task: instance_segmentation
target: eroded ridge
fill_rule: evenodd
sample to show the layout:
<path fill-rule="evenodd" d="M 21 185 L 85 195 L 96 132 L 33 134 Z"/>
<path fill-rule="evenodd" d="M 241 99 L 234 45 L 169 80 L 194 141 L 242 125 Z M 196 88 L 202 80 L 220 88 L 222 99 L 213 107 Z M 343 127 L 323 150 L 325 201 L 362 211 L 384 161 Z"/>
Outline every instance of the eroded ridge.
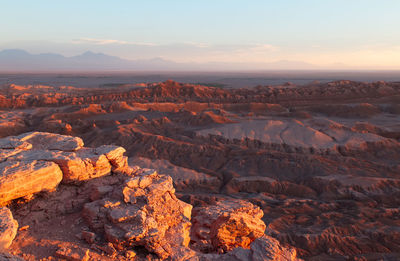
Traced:
<path fill-rule="evenodd" d="M 112 182 L 119 172 L 115 164 L 123 166 L 126 159 L 120 156 L 125 149 L 131 166 L 154 169 L 171 177 L 176 197 L 193 206 L 191 222 L 195 228 L 197 208 L 207 208 L 221 202 L 235 200 L 250 202 L 261 209 L 267 234 L 282 243 L 296 248 L 296 253 L 302 258 L 314 260 L 373 259 L 399 259 L 400 247 L 399 227 L 400 183 L 400 90 L 398 82 L 364 82 L 342 81 L 301 85 L 290 84 L 234 89 L 165 81 L 160 83 L 132 84 L 92 89 L 70 87 L 30 85 L 20 86 L 8 84 L 0 88 L 3 109 L 0 115 L 0 137 L 39 131 L 80 137 L 87 147 L 70 138 L 68 142 L 43 143 L 37 136 L 38 145 L 17 139 L 0 140 L 2 164 L 20 164 L 21 160 L 37 160 L 27 170 L 38 170 L 40 164 L 52 164 L 46 169 L 59 168 L 64 180 L 54 189 L 57 177 L 32 187 L 42 175 L 44 180 L 55 173 L 39 172 L 25 188 L 40 191 L 35 197 L 45 197 L 49 191 L 53 196 L 63 192 L 61 203 L 54 203 L 61 213 L 73 213 L 91 201 L 84 190 L 92 191 L 92 182 Z M 12 213 L 22 225 L 19 213 L 28 213 L 38 218 L 53 212 L 48 209 L 44 211 L 38 202 L 33 209 L 19 210 Z M 207 238 L 203 245 L 195 241 L 201 251 L 228 251 L 213 244 L 216 240 Z M 66 146 L 60 150 L 49 145 L 54 143 Z M 63 232 L 79 234 L 83 232 L 70 229 Z M 7 167 L 7 174 L 21 166 Z M 123 187 L 124 178 L 116 183 Z M 75 225 L 67 219 L 68 227 Z M 96 232 L 99 238 L 103 232 Z M 232 234 L 231 241 L 236 242 Z"/>

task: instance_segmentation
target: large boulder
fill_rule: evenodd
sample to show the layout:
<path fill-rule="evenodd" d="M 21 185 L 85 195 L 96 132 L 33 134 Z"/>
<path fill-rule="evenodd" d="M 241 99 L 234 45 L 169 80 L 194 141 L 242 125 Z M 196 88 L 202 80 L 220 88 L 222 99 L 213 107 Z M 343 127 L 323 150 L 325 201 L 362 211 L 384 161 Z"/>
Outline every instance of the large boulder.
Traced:
<path fill-rule="evenodd" d="M 263 213 L 261 209 L 248 202 L 240 200 L 226 200 L 218 202 L 214 205 L 203 207 L 195 208 L 193 212 L 191 236 L 194 243 L 194 247 L 202 251 L 213 251 L 226 252 L 238 247 L 249 248 L 251 243 L 256 239 L 263 236 L 266 226 L 262 220 Z"/>
<path fill-rule="evenodd" d="M 5 161 L 0 164 L 0 206 L 7 204 L 11 200 L 26 196 L 28 196 L 41 191 L 53 191 L 61 181 L 63 176 L 62 172 L 59 166 L 52 162 L 31 160 L 33 161 Z"/>
<path fill-rule="evenodd" d="M 293 248 L 288 248 L 284 247 L 275 239 L 271 237 L 265 235 L 255 240 L 251 245 L 249 249 L 237 248 L 232 251 L 222 255 L 210 257 L 209 260 L 229 261 L 233 260 L 238 261 L 300 261 L 301 259 L 297 258 L 296 250 Z"/>
<path fill-rule="evenodd" d="M 83 215 L 89 224 L 91 228 L 99 233 L 103 233 L 106 239 L 118 247 L 143 246 L 149 251 L 154 253 L 163 258 L 174 255 L 176 249 L 188 246 L 190 239 L 190 222 L 192 206 L 183 202 L 176 198 L 174 189 L 172 183 L 172 179 L 168 176 L 160 175 L 152 170 L 140 170 L 137 176 L 123 180 L 120 186 L 99 188 L 102 193 L 97 193 L 102 198 L 85 205 L 83 211 Z"/>
<path fill-rule="evenodd" d="M 9 248 L 17 233 L 18 226 L 18 222 L 14 219 L 12 214 L 10 210 L 6 207 L 2 207 L 1 209 L 0 207 L 0 253 L 5 251 L 5 250 Z M 1 261 L 1 256 L 0 259 Z"/>

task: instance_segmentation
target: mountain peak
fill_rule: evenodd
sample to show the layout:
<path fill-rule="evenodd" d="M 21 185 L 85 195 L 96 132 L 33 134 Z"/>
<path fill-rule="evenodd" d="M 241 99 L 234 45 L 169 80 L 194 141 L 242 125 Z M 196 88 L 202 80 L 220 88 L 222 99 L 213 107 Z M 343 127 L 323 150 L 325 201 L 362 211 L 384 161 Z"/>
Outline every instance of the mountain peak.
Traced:
<path fill-rule="evenodd" d="M 24 50 L 20 49 L 5 49 L 1 51 L 0 50 L 0 54 L 7 55 L 31 55 L 31 54 Z"/>
<path fill-rule="evenodd" d="M 105 55 L 102 53 L 96 53 L 91 51 L 87 51 L 83 53 L 82 52 L 81 56 L 90 56 L 101 55 Z"/>
<path fill-rule="evenodd" d="M 96 53 L 91 51 L 87 51 L 79 55 L 75 56 L 76 57 L 105 57 L 105 56 L 109 57 L 113 57 L 114 56 L 110 56 L 103 54 L 105 53 Z"/>

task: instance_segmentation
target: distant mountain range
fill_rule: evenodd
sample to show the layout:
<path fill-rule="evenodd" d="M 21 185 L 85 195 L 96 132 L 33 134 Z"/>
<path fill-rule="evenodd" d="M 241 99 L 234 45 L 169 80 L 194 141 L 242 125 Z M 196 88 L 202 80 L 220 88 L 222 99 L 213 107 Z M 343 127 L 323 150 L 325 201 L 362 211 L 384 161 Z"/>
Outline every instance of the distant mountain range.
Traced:
<path fill-rule="evenodd" d="M 86 71 L 90 72 L 97 71 L 201 71 L 252 70 L 306 70 L 319 69 L 318 67 L 304 62 L 288 61 L 280 61 L 272 63 L 220 63 L 216 62 L 210 63 L 179 63 L 159 58 L 143 60 L 129 60 L 107 55 L 102 53 L 86 52 L 80 55 L 69 57 L 54 53 L 32 54 L 20 49 L 7 49 L 0 52 L 0 72 L 59 72 L 68 71 L 66 72 Z"/>

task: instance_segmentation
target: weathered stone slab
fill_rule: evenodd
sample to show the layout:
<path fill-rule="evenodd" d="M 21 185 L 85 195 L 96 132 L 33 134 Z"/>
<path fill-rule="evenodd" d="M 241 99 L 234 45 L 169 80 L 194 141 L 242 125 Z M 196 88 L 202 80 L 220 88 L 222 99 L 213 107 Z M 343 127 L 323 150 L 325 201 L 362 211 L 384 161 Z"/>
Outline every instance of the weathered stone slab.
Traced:
<path fill-rule="evenodd" d="M 11 200 L 30 195 L 45 190 L 50 191 L 54 190 L 61 181 L 63 176 L 60 167 L 56 164 L 52 162 L 32 160 L 34 161 L 7 161 L 0 163 L 0 206 L 6 204 Z"/>
<path fill-rule="evenodd" d="M 75 151 L 81 149 L 84 145 L 82 138 L 70 136 L 57 134 L 44 132 L 29 132 L 15 137 L 23 142 L 27 142 L 33 145 L 33 149 L 54 150 L 71 151 Z"/>
<path fill-rule="evenodd" d="M 9 157 L 8 161 L 42 160 L 55 162 L 61 169 L 63 173 L 63 183 L 73 183 L 82 181 L 106 175 L 111 172 L 111 166 L 105 155 L 98 155 L 93 153 L 91 149 L 84 148 L 77 152 L 52 151 L 46 150 L 36 150 L 24 151 L 14 156 Z"/>

